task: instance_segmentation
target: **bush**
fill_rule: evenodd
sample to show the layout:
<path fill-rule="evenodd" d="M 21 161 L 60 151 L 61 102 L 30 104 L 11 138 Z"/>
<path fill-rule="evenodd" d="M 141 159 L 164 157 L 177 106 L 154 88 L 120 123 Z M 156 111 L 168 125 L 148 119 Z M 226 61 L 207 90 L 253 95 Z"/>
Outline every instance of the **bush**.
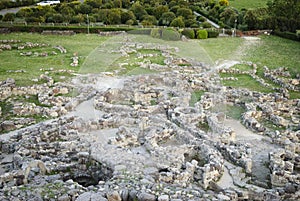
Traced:
<path fill-rule="evenodd" d="M 198 30 L 197 33 L 197 39 L 207 39 L 208 37 L 208 32 L 205 30 Z"/>
<path fill-rule="evenodd" d="M 296 41 L 300 41 L 299 35 L 296 34 L 298 33 L 286 32 L 281 32 L 277 30 L 275 30 L 274 33 L 275 35 L 285 38 Z"/>
<path fill-rule="evenodd" d="M 85 33 L 87 32 L 87 28 L 86 27 L 70 26 L 47 26 L 23 25 L 6 26 L 0 25 L 0 28 L 7 28 L 12 32 L 41 32 L 44 30 L 66 30 L 73 31 L 77 33 Z M 97 33 L 100 31 L 104 32 L 107 31 L 132 31 L 133 29 L 134 28 L 120 27 L 90 27 L 90 33 Z"/>
<path fill-rule="evenodd" d="M 181 38 L 179 33 L 176 30 L 168 28 L 169 29 L 163 29 L 162 32 L 162 37 L 160 37 L 164 40 L 173 41 L 181 40 L 179 39 Z"/>
<path fill-rule="evenodd" d="M 214 30 L 207 30 L 208 36 L 208 38 L 217 38 L 219 36 L 219 32 Z"/>
<path fill-rule="evenodd" d="M 204 28 L 211 28 L 212 26 L 209 22 L 205 21 L 206 22 L 201 23 L 201 26 Z"/>
<path fill-rule="evenodd" d="M 197 16 L 197 18 L 196 19 L 201 22 L 205 22 L 206 21 L 205 17 L 201 16 Z"/>
<path fill-rule="evenodd" d="M 132 34 L 147 35 L 149 35 L 151 34 L 151 29 L 135 29 L 137 30 L 133 30 L 128 33 Z"/>
<path fill-rule="evenodd" d="M 190 39 L 195 39 L 195 33 L 193 29 L 185 29 L 182 31 L 182 35 L 183 35 Z"/>
<path fill-rule="evenodd" d="M 161 38 L 162 34 L 162 30 L 157 28 L 153 28 L 152 30 L 151 28 L 151 32 L 150 35 L 154 38 Z"/>
<path fill-rule="evenodd" d="M 16 16 L 14 13 L 7 13 L 3 16 L 2 20 L 5 21 L 14 21 L 14 20 Z"/>

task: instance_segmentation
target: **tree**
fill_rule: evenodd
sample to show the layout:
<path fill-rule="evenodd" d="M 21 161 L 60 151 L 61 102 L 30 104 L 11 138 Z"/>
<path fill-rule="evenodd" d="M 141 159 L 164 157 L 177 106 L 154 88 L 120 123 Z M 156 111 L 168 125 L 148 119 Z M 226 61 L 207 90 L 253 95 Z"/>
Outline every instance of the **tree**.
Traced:
<path fill-rule="evenodd" d="M 115 8 L 122 8 L 122 0 L 113 0 L 114 9 Z"/>
<path fill-rule="evenodd" d="M 272 17 L 275 18 L 276 22 L 275 23 L 274 28 L 278 28 L 282 31 L 287 31 L 294 32 L 298 29 L 300 29 L 300 17 L 299 19 L 300 13 L 300 1 L 298 0 L 272 0 L 274 1 L 268 3 L 268 6 Z"/>
<path fill-rule="evenodd" d="M 143 6 L 141 5 L 139 1 L 135 2 L 132 6 L 130 10 L 134 13 L 137 19 L 140 20 L 142 19 L 144 15 L 147 15 L 147 13 Z"/>
<path fill-rule="evenodd" d="M 157 25 L 157 18 L 156 20 L 155 16 L 149 15 L 144 15 L 143 18 L 142 25 L 144 26 L 148 26 Z"/>
<path fill-rule="evenodd" d="M 86 4 L 82 3 L 84 4 L 81 4 L 77 6 L 76 7 L 77 12 L 84 14 L 88 14 L 91 13 L 92 9 L 92 7 L 90 5 Z"/>
<path fill-rule="evenodd" d="M 234 27 L 235 24 L 238 16 L 237 12 L 232 8 L 231 7 L 227 7 L 220 15 L 220 17 L 221 21 L 228 25 L 232 27 Z"/>
<path fill-rule="evenodd" d="M 77 23 L 83 23 L 85 20 L 84 16 L 82 15 L 84 14 L 79 14 L 77 15 L 72 17 L 70 21 L 70 23 L 74 24 Z"/>
<path fill-rule="evenodd" d="M 17 17 L 22 18 L 30 16 L 33 14 L 33 10 L 29 7 L 24 7 L 26 8 L 21 8 L 16 14 Z"/>
<path fill-rule="evenodd" d="M 228 0 L 219 0 L 219 4 L 222 6 L 229 6 L 229 4 Z"/>
<path fill-rule="evenodd" d="M 166 12 L 165 14 L 164 12 L 159 20 L 159 25 L 168 26 L 169 26 L 172 21 L 176 18 L 176 15 L 172 12 Z"/>
<path fill-rule="evenodd" d="M 66 4 L 63 4 L 63 5 L 59 7 L 59 13 L 61 13 L 63 15 L 64 19 L 64 21 L 69 22 L 71 19 L 75 14 L 75 12 L 73 8 Z"/>
<path fill-rule="evenodd" d="M 5 21 L 14 21 L 15 17 L 16 17 L 15 13 L 6 13 L 3 18 L 2 20 Z"/>
<path fill-rule="evenodd" d="M 102 5 L 102 0 L 85 0 L 84 3 L 92 7 L 93 8 L 100 8 Z"/>
<path fill-rule="evenodd" d="M 116 8 L 112 9 L 110 9 L 108 10 L 107 19 L 107 23 L 110 24 L 120 24 L 121 22 L 121 10 Z"/>
<path fill-rule="evenodd" d="M 185 27 L 199 27 L 197 21 L 194 19 L 190 19 L 192 18 L 188 19 L 184 19 Z"/>
<path fill-rule="evenodd" d="M 180 16 L 176 18 L 171 22 L 170 26 L 175 27 L 185 27 L 184 20 L 183 22 L 183 18 L 184 17 Z"/>
<path fill-rule="evenodd" d="M 129 11 L 125 12 L 121 12 L 121 22 L 122 24 L 126 24 L 128 20 L 132 20 L 135 21 L 136 19 L 136 18 L 133 12 L 132 11 Z"/>
<path fill-rule="evenodd" d="M 155 15 L 156 19 L 160 19 L 163 14 L 169 11 L 168 7 L 167 6 L 159 5 L 159 6 L 155 8 L 154 17 Z"/>
<path fill-rule="evenodd" d="M 193 14 L 191 9 L 185 8 L 179 8 L 177 11 L 176 15 L 179 16 L 181 16 L 186 19 L 193 18 Z"/>
<path fill-rule="evenodd" d="M 105 24 L 109 23 L 108 22 L 108 15 L 109 9 L 100 9 L 98 14 L 97 21 L 103 22 Z"/>
<path fill-rule="evenodd" d="M 62 23 L 64 18 L 63 18 L 62 14 L 59 13 L 53 14 L 52 18 L 53 16 L 53 22 L 56 23 Z"/>
<path fill-rule="evenodd" d="M 122 0 L 122 8 L 129 8 L 131 4 L 130 5 L 130 0 Z"/>

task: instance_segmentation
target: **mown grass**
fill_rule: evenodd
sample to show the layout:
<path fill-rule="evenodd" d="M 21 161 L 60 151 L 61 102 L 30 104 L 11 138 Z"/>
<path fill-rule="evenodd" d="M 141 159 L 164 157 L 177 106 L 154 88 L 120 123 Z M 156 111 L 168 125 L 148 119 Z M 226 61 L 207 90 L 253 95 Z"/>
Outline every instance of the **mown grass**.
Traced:
<path fill-rule="evenodd" d="M 14 49 L 0 52 L 0 58 L 1 62 L 0 69 L 0 80 L 4 80 L 9 77 L 15 79 L 17 84 L 22 86 L 33 84 L 32 79 L 37 79 L 41 73 L 40 69 L 43 68 L 47 69 L 52 68 L 55 70 L 61 69 L 79 71 L 80 66 L 93 49 L 94 49 L 107 39 L 107 37 L 100 37 L 97 35 L 78 34 L 71 36 L 44 35 L 32 33 L 13 33 L 9 34 L 0 34 L 0 40 L 10 39 L 21 40 L 21 43 L 29 42 L 41 44 L 48 44 L 48 47 L 40 47 L 29 49 L 20 50 Z M 48 52 L 48 57 L 24 56 L 20 56 L 20 53 L 29 51 L 34 52 Z M 74 52 L 79 56 L 79 67 L 74 67 L 70 66 Z M 61 76 L 70 76 L 69 74 L 63 73 L 54 73 L 49 75 L 54 77 L 55 81 L 59 81 Z M 59 45 L 63 46 L 67 50 L 67 54 L 62 54 L 52 47 Z M 25 70 L 25 73 L 8 73 L 9 70 L 15 71 L 16 70 Z M 52 51 L 56 51 L 57 55 L 52 54 Z"/>
<path fill-rule="evenodd" d="M 238 105 L 219 104 L 216 104 L 212 109 L 213 112 L 221 112 L 225 113 L 225 115 L 233 119 L 239 120 L 240 119 L 242 114 L 246 111 L 245 108 L 242 107 Z"/>
<path fill-rule="evenodd" d="M 300 42 L 298 42 L 278 37 L 274 36 L 266 36 L 262 35 L 261 38 L 261 42 L 259 46 L 250 47 L 250 48 L 242 59 L 246 61 L 250 61 L 257 64 L 262 67 L 262 66 L 266 66 L 271 69 L 275 69 L 281 67 L 287 67 L 290 72 L 293 76 L 300 73 Z M 261 74 L 263 69 L 259 68 L 257 72 Z"/>
<path fill-rule="evenodd" d="M 300 99 L 300 93 L 295 91 L 291 91 L 289 92 L 290 98 L 291 99 Z"/>
<path fill-rule="evenodd" d="M 161 51 L 152 49 L 141 49 L 136 52 L 128 54 L 128 56 L 121 56 L 110 65 L 109 68 L 110 71 L 115 70 L 120 71 L 119 74 L 124 75 L 130 75 L 145 74 L 154 73 L 158 71 L 151 70 L 147 68 L 144 68 L 140 67 L 139 63 L 143 63 L 148 62 L 152 64 L 155 64 L 164 65 L 164 61 L 165 57 L 163 57 Z M 122 67 L 118 64 L 125 64 Z M 138 56 L 140 55 L 141 57 Z"/>
<path fill-rule="evenodd" d="M 198 43 L 205 51 L 214 63 L 219 60 L 232 60 L 239 59 L 239 55 L 236 54 L 236 52 L 241 45 L 243 44 L 244 40 L 244 39 L 236 37 L 235 38 L 229 37 L 225 37 L 227 38 L 212 38 L 204 40 L 199 41 Z"/>
<path fill-rule="evenodd" d="M 194 104 L 201 100 L 201 96 L 206 92 L 204 91 L 197 91 L 199 90 L 192 92 L 191 94 L 191 98 L 189 104 L 189 105 L 193 107 L 194 106 L 196 105 Z"/>
<path fill-rule="evenodd" d="M 236 64 L 238 65 L 234 65 L 233 68 L 238 69 L 242 71 L 249 71 L 253 70 L 253 67 L 246 64 Z"/>
<path fill-rule="evenodd" d="M 254 79 L 249 75 L 239 74 L 233 75 L 221 73 L 220 76 L 223 78 L 235 76 L 234 77 L 239 79 L 237 80 L 223 80 L 222 83 L 226 86 L 228 86 L 236 88 L 246 88 L 252 91 L 262 92 L 266 93 L 270 93 L 274 91 L 273 90 L 269 88 L 262 86 L 259 82 Z"/>
<path fill-rule="evenodd" d="M 245 109 L 243 107 L 239 106 L 236 105 L 232 106 L 227 105 L 226 107 L 226 111 L 225 114 L 231 118 L 238 120 L 241 119 L 241 115 L 245 112 Z"/>
<path fill-rule="evenodd" d="M 199 45 L 203 48 L 213 62 L 225 60 L 251 61 L 257 65 L 257 75 L 262 78 L 273 87 L 281 88 L 280 86 L 267 79 L 264 78 L 263 73 L 263 67 L 266 66 L 270 69 L 275 69 L 281 67 L 286 67 L 294 79 L 297 74 L 300 74 L 300 61 L 299 57 L 300 53 L 300 43 L 274 36 L 267 36 L 263 35 L 259 37 L 262 39 L 258 41 L 260 42 L 254 41 L 253 45 L 251 44 L 245 47 L 244 45 L 247 44 L 243 38 L 232 38 L 230 37 L 226 38 L 208 39 L 199 41 Z M 265 87 L 248 75 L 238 75 L 220 74 L 221 77 L 234 77 L 238 78 L 238 81 L 223 81 L 222 83 L 226 86 L 230 86 L 236 88 L 246 88 L 250 90 L 268 93 L 273 92 L 272 89 Z M 252 69 L 252 67 L 245 64 L 240 64 L 233 67 L 244 71 L 248 71 Z M 291 98 L 299 98 L 299 92 L 290 92 Z"/>
<path fill-rule="evenodd" d="M 231 6 L 237 8 L 239 10 L 245 9 L 258 8 L 263 7 L 267 7 L 267 2 L 270 0 L 229 0 L 229 6 Z"/>

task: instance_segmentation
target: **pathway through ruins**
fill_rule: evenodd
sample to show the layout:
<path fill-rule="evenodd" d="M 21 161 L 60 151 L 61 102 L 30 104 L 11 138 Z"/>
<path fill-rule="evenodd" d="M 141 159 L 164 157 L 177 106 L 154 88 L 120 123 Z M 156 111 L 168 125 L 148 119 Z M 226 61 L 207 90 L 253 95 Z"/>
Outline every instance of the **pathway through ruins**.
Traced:
<path fill-rule="evenodd" d="M 242 125 L 240 121 L 233 119 L 226 119 L 223 124 L 227 127 L 231 127 L 235 131 L 236 135 L 236 142 L 238 142 L 249 145 L 251 149 L 252 159 L 252 181 L 255 181 L 256 185 L 264 187 L 268 187 L 270 171 L 268 166 L 269 162 L 269 153 L 275 151 L 279 147 L 271 143 L 271 139 L 269 137 L 260 135 L 253 132 L 247 129 Z M 219 183 L 220 186 L 227 186 L 231 181 L 227 179 L 222 178 Z M 228 171 L 225 171 L 224 177 L 228 179 Z"/>

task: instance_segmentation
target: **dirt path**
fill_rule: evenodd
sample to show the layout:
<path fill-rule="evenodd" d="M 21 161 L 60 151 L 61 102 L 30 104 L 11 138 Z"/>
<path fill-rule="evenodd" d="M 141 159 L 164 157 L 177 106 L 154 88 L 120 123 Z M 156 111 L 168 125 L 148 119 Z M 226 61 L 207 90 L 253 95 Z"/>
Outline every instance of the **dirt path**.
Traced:
<path fill-rule="evenodd" d="M 260 46 L 261 42 L 260 38 L 258 37 L 243 37 L 244 39 L 244 41 L 242 45 L 241 44 L 237 50 L 236 49 L 235 55 L 236 55 L 242 60 L 244 56 L 245 56 L 249 49 L 250 49 L 254 46 Z"/>

